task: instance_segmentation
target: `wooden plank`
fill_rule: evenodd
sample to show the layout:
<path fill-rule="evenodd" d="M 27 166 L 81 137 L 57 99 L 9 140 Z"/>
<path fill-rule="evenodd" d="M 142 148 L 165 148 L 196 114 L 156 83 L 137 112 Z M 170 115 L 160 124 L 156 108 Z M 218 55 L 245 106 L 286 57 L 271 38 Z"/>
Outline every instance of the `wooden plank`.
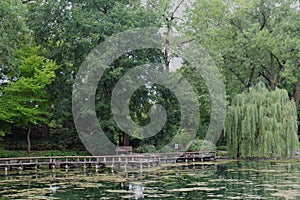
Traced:
<path fill-rule="evenodd" d="M 62 164 L 73 164 L 77 165 L 92 164 L 101 164 L 112 165 L 116 164 L 120 165 L 146 165 L 151 166 L 162 163 L 176 162 L 177 159 L 182 160 L 186 159 L 194 161 L 197 160 L 202 159 L 216 158 L 216 152 L 212 151 L 197 151 L 195 152 L 182 152 L 160 153 L 139 154 L 123 155 L 99 156 L 65 156 L 43 157 L 33 157 L 11 158 L 0 158 L 0 167 L 14 166 L 37 165 L 54 165 L 58 166 Z"/>

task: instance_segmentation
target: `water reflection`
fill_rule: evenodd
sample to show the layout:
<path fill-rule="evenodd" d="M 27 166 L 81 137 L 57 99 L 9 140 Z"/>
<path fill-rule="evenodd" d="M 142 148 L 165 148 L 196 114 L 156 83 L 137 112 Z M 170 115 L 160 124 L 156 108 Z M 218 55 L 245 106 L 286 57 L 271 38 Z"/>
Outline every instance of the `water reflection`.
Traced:
<path fill-rule="evenodd" d="M 129 191 L 132 191 L 134 196 L 134 199 L 137 200 L 137 199 L 144 198 L 144 187 L 143 185 L 139 185 L 131 184 L 130 182 L 129 187 Z"/>
<path fill-rule="evenodd" d="M 3 175 L 0 176 L 0 199 L 48 199 L 48 197 L 56 199 L 104 199 L 108 198 L 113 199 L 175 199 L 179 198 L 186 199 L 292 199 L 300 199 L 300 160 L 290 161 L 254 162 L 239 162 L 195 164 L 190 165 L 186 164 L 176 165 L 161 169 L 157 171 L 140 173 L 136 172 L 125 173 L 119 172 L 111 173 L 111 170 L 101 171 L 96 173 L 94 169 L 69 169 L 67 173 L 65 170 L 45 171 L 34 172 L 24 171 L 20 175 L 17 171 L 11 173 L 7 176 Z"/>
<path fill-rule="evenodd" d="M 59 186 L 55 186 L 54 184 L 54 186 L 50 185 L 50 189 L 52 193 L 56 193 L 56 192 L 60 187 Z"/>

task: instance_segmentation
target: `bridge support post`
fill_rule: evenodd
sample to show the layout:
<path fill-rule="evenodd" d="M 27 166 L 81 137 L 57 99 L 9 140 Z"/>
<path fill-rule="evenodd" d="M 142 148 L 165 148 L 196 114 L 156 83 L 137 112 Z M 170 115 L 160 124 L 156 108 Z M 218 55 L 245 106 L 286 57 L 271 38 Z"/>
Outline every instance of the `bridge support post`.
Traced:
<path fill-rule="evenodd" d="M 125 160 L 125 174 L 127 171 L 128 159 L 127 157 Z"/>
<path fill-rule="evenodd" d="M 98 162 L 95 167 L 96 168 L 96 172 L 98 172 L 99 166 Z"/>
<path fill-rule="evenodd" d="M 66 164 L 65 167 L 65 172 L 67 173 L 69 168 L 68 164 Z"/>

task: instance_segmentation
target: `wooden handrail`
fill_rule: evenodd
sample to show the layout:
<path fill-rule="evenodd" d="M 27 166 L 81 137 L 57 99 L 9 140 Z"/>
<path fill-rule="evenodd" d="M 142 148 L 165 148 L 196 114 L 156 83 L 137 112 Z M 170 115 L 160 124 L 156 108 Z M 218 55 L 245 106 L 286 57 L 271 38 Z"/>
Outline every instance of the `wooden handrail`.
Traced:
<path fill-rule="evenodd" d="M 26 157 L 6 158 L 0 158 L 0 161 L 9 161 L 16 160 L 14 161 L 33 160 L 50 160 L 55 159 L 59 160 L 72 159 L 101 159 L 126 158 L 133 158 L 131 159 L 138 158 L 156 158 L 164 156 L 173 156 L 177 157 L 179 156 L 188 154 L 189 155 L 210 154 L 216 154 L 216 152 L 214 151 L 195 151 L 193 152 L 180 152 L 160 153 L 150 153 L 123 155 L 113 155 L 103 156 L 105 155 L 99 156 L 54 156 L 34 157 Z"/>

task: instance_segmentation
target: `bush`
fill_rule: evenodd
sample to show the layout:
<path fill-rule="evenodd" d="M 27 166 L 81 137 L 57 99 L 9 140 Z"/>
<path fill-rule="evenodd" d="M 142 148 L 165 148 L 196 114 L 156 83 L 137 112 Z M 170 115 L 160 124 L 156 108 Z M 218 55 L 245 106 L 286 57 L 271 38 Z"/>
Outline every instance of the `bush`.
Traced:
<path fill-rule="evenodd" d="M 225 146 L 217 146 L 217 150 L 226 151 L 227 151 L 227 147 Z"/>
<path fill-rule="evenodd" d="M 156 149 L 154 145 L 147 145 L 143 147 L 143 152 L 146 153 L 152 153 L 156 152 Z"/>
<path fill-rule="evenodd" d="M 138 148 L 134 149 L 134 152 L 137 153 L 152 153 L 156 152 L 156 149 L 154 145 L 147 145 L 143 146 L 139 146 Z"/>
<path fill-rule="evenodd" d="M 49 150 L 51 151 L 47 151 L 42 155 L 45 156 L 88 156 L 91 155 L 87 152 L 79 152 L 71 150 L 69 151 L 65 151 L 53 150 Z"/>
<path fill-rule="evenodd" d="M 13 151 L 7 150 L 3 148 L 0 147 L 0 158 L 4 158 L 19 157 L 24 157 L 29 155 L 24 151 Z"/>
<path fill-rule="evenodd" d="M 158 150 L 160 153 L 166 153 L 172 152 L 176 151 L 169 146 L 167 145 L 165 146 L 164 146 Z"/>
<path fill-rule="evenodd" d="M 32 151 L 29 155 L 26 151 L 16 150 L 8 150 L 0 147 L 0 158 L 4 158 L 21 157 L 36 157 L 61 156 L 89 156 L 90 154 L 86 151 L 61 151 L 57 150 L 39 151 Z"/>
<path fill-rule="evenodd" d="M 188 151 L 216 151 L 216 145 L 211 142 L 207 140 L 202 140 L 196 139 L 192 141 L 191 142 L 191 143 L 188 149 Z"/>
<path fill-rule="evenodd" d="M 142 150 L 143 152 L 142 146 L 140 146 L 138 147 L 133 149 L 133 152 L 136 153 L 143 153 Z"/>

